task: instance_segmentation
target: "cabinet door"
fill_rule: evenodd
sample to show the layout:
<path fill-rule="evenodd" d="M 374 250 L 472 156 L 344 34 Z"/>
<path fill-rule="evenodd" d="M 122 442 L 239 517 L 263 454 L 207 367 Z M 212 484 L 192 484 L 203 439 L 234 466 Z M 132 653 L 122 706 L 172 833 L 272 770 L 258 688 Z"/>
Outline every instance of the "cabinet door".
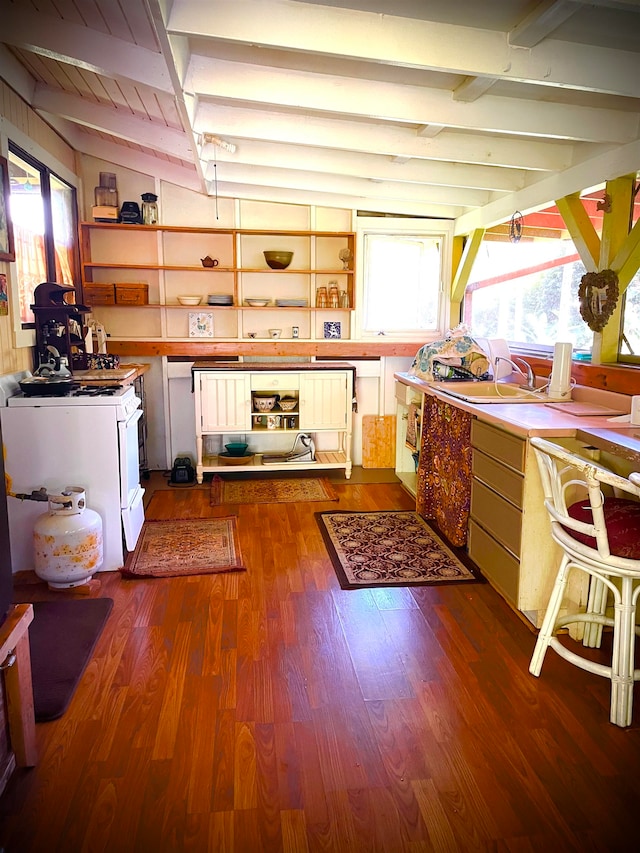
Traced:
<path fill-rule="evenodd" d="M 325 429 L 329 430 L 346 429 L 349 402 L 348 385 L 348 377 L 346 373 L 337 372 L 314 375 L 300 374 L 300 428 L 306 430 Z"/>
<path fill-rule="evenodd" d="M 201 429 L 202 433 L 239 430 L 244 431 L 251 429 L 249 377 L 245 375 L 237 375 L 202 373 L 200 377 L 201 421 Z"/>

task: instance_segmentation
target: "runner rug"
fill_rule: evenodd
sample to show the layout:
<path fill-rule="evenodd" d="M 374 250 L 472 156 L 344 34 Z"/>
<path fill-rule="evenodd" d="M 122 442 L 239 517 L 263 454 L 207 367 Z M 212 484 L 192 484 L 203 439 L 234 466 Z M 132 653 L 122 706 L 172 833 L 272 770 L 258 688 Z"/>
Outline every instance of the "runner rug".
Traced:
<path fill-rule="evenodd" d="M 204 519 L 180 519 L 145 521 L 135 549 L 129 556 L 121 572 L 124 578 L 174 577 L 245 570 L 238 542 L 236 517 L 217 517 Z"/>
<path fill-rule="evenodd" d="M 108 598 L 82 600 L 39 601 L 33 602 L 34 618 L 29 629 L 30 650 L 35 718 L 38 723 L 57 719 L 66 711 L 89 661 L 113 606 L 113 600 Z"/>
<path fill-rule="evenodd" d="M 407 511 L 362 512 L 335 511 L 315 514 L 332 562 L 342 589 L 351 589 L 367 587 L 425 585 L 477 580 L 472 571 L 465 566 L 417 513 Z"/>
<path fill-rule="evenodd" d="M 214 477 L 212 482 L 210 499 L 212 507 L 223 504 L 271 503 L 289 502 L 334 501 L 339 500 L 328 480 L 324 478 L 259 479 L 238 481 L 226 481 L 218 477 Z"/>

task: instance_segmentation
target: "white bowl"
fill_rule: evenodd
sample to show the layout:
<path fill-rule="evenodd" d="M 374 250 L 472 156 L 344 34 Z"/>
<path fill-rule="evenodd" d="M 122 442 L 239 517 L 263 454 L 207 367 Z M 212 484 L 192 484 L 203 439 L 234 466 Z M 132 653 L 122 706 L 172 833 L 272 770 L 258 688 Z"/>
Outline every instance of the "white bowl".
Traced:
<path fill-rule="evenodd" d="M 270 304 L 271 299 L 267 298 L 248 298 L 244 300 L 248 306 L 255 307 L 264 307 Z"/>
<path fill-rule="evenodd" d="M 185 295 L 181 296 L 178 296 L 178 302 L 182 305 L 194 306 L 200 304 L 202 297 L 193 295 Z"/>

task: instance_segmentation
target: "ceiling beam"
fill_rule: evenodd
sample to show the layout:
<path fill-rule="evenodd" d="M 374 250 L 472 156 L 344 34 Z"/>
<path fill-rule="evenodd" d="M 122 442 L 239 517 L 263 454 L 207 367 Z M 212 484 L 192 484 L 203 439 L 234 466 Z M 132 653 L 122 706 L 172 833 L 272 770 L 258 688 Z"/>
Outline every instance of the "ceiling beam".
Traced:
<path fill-rule="evenodd" d="M 103 105 L 92 103 L 78 96 L 63 93 L 45 86 L 37 85 L 33 101 L 34 109 L 60 115 L 76 123 L 152 148 L 162 151 L 180 159 L 193 161 L 195 157 L 194 147 L 188 135 L 181 131 L 175 130 Z"/>
<path fill-rule="evenodd" d="M 585 109 L 572 105 L 539 101 L 533 102 L 487 94 L 475 103 L 454 102 L 449 91 L 290 70 L 249 65 L 193 55 L 191 59 L 185 85 L 189 91 L 197 92 L 201 98 L 216 97 L 251 105 L 256 100 L 256 86 L 259 79 L 260 97 L 267 99 L 271 107 L 332 114 L 337 117 L 351 115 L 376 121 L 409 122 L 419 125 L 434 123 L 467 130 L 593 142 L 623 144 L 637 138 L 638 121 L 637 114 L 602 108 Z"/>
<path fill-rule="evenodd" d="M 196 4 L 173 0 L 168 22 L 169 33 L 222 39 L 232 43 L 361 60 L 412 68 L 432 69 L 470 77 L 486 77 L 544 85 L 553 85 L 609 94 L 617 92 L 632 97 L 640 96 L 640 55 L 591 46 L 548 39 L 528 50 L 509 45 L 507 32 L 398 17 L 391 15 L 276 0 L 219 0 L 214 4 Z"/>
<path fill-rule="evenodd" d="M 573 154 L 571 146 L 566 143 L 525 139 L 510 139 L 489 135 L 483 137 L 469 133 L 450 133 L 445 130 L 435 138 L 426 137 L 415 128 L 394 126 L 388 123 L 358 122 L 317 115 L 304 115 L 227 105 L 201 99 L 198 104 L 194 125 L 196 133 L 211 132 L 224 136 L 329 148 L 446 161 L 460 161 L 464 163 L 550 172 L 560 171 L 570 166 Z"/>
<path fill-rule="evenodd" d="M 571 0 L 542 0 L 509 34 L 509 43 L 517 47 L 532 48 L 546 38 L 559 26 L 571 17 L 580 8 L 580 4 Z"/>
<path fill-rule="evenodd" d="M 59 17 L 31 12 L 23 5 L 13 4 L 11 14 L 2 16 L 2 42 L 116 79 L 128 79 L 167 92 L 174 91 L 165 60 L 162 54 Z"/>

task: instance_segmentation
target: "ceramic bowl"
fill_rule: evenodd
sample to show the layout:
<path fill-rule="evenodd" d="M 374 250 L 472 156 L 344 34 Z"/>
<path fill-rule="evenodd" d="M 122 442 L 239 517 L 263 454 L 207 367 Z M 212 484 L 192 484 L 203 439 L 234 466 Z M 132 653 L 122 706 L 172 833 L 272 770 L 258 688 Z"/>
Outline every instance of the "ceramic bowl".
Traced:
<path fill-rule="evenodd" d="M 201 301 L 202 297 L 193 295 L 183 295 L 177 297 L 178 301 L 181 305 L 194 306 L 199 305 Z"/>
<path fill-rule="evenodd" d="M 233 442 L 228 444 L 225 444 L 225 448 L 230 456 L 235 457 L 243 456 L 248 448 L 248 444 L 241 442 Z"/>
<path fill-rule="evenodd" d="M 277 399 L 275 395 L 268 396 L 254 396 L 253 400 L 254 410 L 261 412 L 268 412 L 272 410 L 275 404 Z"/>
<path fill-rule="evenodd" d="M 270 304 L 271 300 L 268 298 L 246 298 L 245 302 L 248 306 L 255 307 L 264 307 Z"/>
<path fill-rule="evenodd" d="M 288 267 L 293 257 L 293 252 L 287 251 L 264 251 L 264 254 L 267 265 L 272 269 L 284 269 Z"/>

